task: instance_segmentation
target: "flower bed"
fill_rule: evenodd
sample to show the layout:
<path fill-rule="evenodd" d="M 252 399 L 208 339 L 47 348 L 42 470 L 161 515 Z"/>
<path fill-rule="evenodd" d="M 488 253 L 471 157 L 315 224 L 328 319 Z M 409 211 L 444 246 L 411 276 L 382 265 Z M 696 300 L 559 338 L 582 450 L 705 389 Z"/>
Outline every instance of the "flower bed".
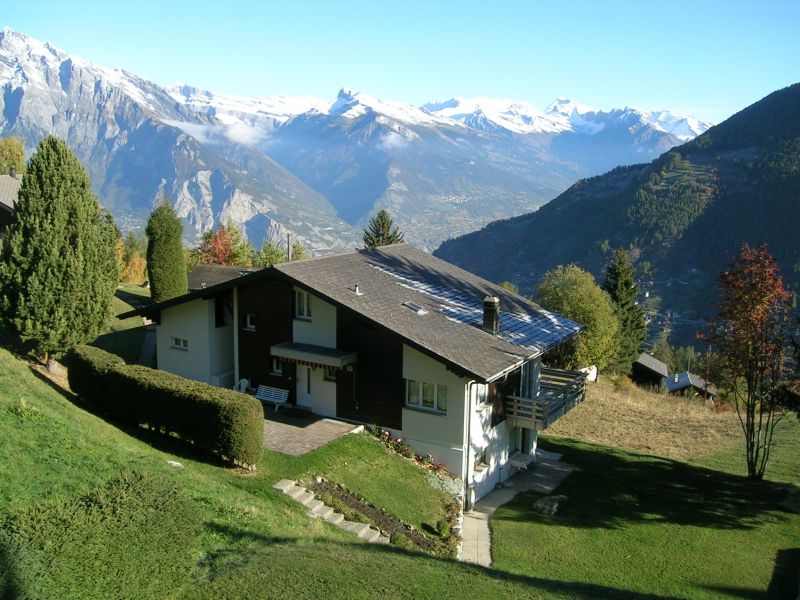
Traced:
<path fill-rule="evenodd" d="M 454 478 L 446 469 L 445 465 L 434 462 L 432 455 L 422 455 L 416 454 L 409 444 L 401 437 L 395 437 L 387 430 L 381 428 L 376 425 L 370 425 L 365 429 L 385 445 L 389 449 L 413 461 L 419 466 L 435 473 L 440 476 L 444 475 L 450 478 Z"/>

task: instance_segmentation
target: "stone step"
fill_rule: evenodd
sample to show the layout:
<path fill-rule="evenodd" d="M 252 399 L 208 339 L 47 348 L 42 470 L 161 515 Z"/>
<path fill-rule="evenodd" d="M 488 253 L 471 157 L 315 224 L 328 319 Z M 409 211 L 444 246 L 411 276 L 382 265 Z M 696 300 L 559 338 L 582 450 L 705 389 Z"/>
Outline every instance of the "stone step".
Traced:
<path fill-rule="evenodd" d="M 295 486 L 287 489 L 283 492 L 294 499 L 297 499 L 301 495 L 306 493 L 306 489 L 304 487 L 295 485 Z"/>
<path fill-rule="evenodd" d="M 368 524 L 345 520 L 337 525 L 342 529 L 349 532 L 353 533 L 361 538 L 369 531 L 370 527 Z"/>
<path fill-rule="evenodd" d="M 358 536 L 368 542 L 374 542 L 377 538 L 381 537 L 381 533 L 376 529 L 370 527 L 369 529 Z"/>
<path fill-rule="evenodd" d="M 310 512 L 316 513 L 326 505 L 321 501 L 316 499 L 314 499 L 309 502 L 304 504 L 309 508 Z"/>
<path fill-rule="evenodd" d="M 344 514 L 340 513 L 334 511 L 324 519 L 331 524 L 337 525 L 344 521 Z"/>
<path fill-rule="evenodd" d="M 286 479 L 282 479 L 276 483 L 273 487 L 278 490 L 285 492 L 289 488 L 295 487 L 295 481 Z"/>
<path fill-rule="evenodd" d="M 388 536 L 380 535 L 378 537 L 372 540 L 371 539 L 371 543 L 377 544 L 386 545 L 390 544 L 390 539 Z"/>
<path fill-rule="evenodd" d="M 314 494 L 308 491 L 303 488 L 303 492 L 299 494 L 295 496 L 294 495 L 294 499 L 304 505 L 306 505 L 314 499 Z"/>
<path fill-rule="evenodd" d="M 313 516 L 321 518 L 326 519 L 334 513 L 334 509 L 332 507 L 322 504 L 322 507 L 317 509 L 313 510 Z"/>

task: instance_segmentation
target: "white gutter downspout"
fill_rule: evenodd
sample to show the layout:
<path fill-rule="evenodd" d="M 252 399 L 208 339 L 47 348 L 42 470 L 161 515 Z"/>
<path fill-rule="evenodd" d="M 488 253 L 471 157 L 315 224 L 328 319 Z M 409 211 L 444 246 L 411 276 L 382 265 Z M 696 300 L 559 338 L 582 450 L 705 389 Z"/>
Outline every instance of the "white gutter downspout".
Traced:
<path fill-rule="evenodd" d="M 468 480 L 469 476 L 470 453 L 471 447 L 471 419 L 473 411 L 472 404 L 472 392 L 473 386 L 479 383 L 473 380 L 468 383 L 467 419 L 467 430 L 464 459 L 464 475 L 463 479 L 464 493 L 463 507 L 464 511 L 470 511 L 472 507 L 470 499 L 470 493 Z"/>

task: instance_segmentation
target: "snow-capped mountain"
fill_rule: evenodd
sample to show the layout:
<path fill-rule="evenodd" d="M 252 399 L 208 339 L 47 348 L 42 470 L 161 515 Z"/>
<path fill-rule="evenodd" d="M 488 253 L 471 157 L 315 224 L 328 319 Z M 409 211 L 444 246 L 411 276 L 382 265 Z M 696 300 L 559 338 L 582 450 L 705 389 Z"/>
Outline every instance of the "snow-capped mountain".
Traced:
<path fill-rule="evenodd" d="M 357 245 L 361 226 L 379 208 L 389 208 L 409 240 L 429 249 L 451 236 L 477 229 L 488 221 L 530 211 L 564 190 L 577 178 L 599 173 L 620 164 L 649 160 L 707 128 L 707 124 L 666 111 L 613 110 L 602 112 L 562 98 L 542 110 L 524 102 L 486 98 L 459 98 L 417 106 L 382 99 L 344 88 L 332 100 L 282 96 L 243 98 L 211 92 L 185 84 L 164 88 L 125 71 L 98 66 L 7 28 L 0 33 L 0 134 L 24 137 L 29 153 L 43 136 L 53 134 L 66 139 L 87 168 L 100 201 L 110 208 L 124 227 L 142 222 L 159 198 L 169 197 L 186 223 L 190 238 L 230 218 L 255 242 L 292 233 L 318 252 Z"/>

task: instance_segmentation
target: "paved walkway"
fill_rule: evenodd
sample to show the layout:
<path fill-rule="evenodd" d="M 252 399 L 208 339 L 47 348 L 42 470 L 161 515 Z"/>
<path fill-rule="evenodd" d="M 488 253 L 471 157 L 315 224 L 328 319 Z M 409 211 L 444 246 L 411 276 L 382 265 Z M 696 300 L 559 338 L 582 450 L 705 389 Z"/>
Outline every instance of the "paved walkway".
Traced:
<path fill-rule="evenodd" d="M 264 434 L 264 448 L 293 456 L 298 456 L 321 447 L 339 437 L 349 433 L 355 433 L 363 430 L 363 426 L 359 426 L 314 415 L 296 413 L 290 408 L 282 408 L 276 415 L 272 405 L 265 405 Z"/>
<path fill-rule="evenodd" d="M 550 494 L 576 468 L 560 461 L 561 455 L 540 450 L 536 453 L 536 463 L 531 465 L 528 470 L 519 472 L 506 481 L 503 488 L 493 491 L 476 503 L 472 511 L 465 513 L 462 532 L 462 561 L 481 565 L 487 567 L 491 565 L 491 539 L 488 521 L 497 509 L 511 500 L 517 493 L 525 491 L 534 491 L 544 494 Z"/>

